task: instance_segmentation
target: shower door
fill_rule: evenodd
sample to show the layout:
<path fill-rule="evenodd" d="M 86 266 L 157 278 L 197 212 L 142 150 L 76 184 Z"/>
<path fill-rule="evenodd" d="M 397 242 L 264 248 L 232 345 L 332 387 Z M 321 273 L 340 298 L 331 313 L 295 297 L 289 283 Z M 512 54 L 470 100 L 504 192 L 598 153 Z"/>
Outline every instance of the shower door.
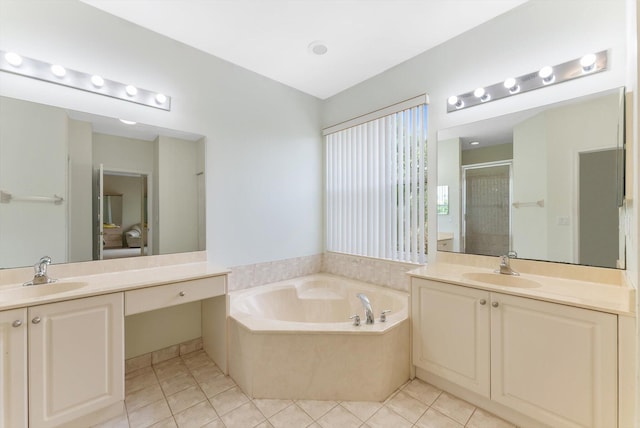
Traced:
<path fill-rule="evenodd" d="M 496 163 L 472 165 L 463 167 L 463 183 L 464 253 L 497 256 L 507 254 L 510 249 L 511 209 L 511 162 L 505 163 Z"/>

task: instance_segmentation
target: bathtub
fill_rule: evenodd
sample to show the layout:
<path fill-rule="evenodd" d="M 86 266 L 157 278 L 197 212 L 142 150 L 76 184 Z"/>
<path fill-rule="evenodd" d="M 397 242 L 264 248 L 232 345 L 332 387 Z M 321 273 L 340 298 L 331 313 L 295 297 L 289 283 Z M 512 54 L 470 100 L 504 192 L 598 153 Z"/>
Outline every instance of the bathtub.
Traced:
<path fill-rule="evenodd" d="M 382 401 L 410 378 L 409 344 L 408 293 L 393 290 L 329 274 L 317 274 L 229 293 L 230 305 L 229 332 L 229 374 L 245 393 L 253 398 L 372 401 Z M 359 292 L 366 294 L 370 300 L 376 320 L 372 325 L 366 325 L 362 304 L 356 296 Z M 354 326 L 349 317 L 358 313 L 362 321 L 361 326 Z M 379 322 L 382 310 L 389 310 L 386 322 Z"/>

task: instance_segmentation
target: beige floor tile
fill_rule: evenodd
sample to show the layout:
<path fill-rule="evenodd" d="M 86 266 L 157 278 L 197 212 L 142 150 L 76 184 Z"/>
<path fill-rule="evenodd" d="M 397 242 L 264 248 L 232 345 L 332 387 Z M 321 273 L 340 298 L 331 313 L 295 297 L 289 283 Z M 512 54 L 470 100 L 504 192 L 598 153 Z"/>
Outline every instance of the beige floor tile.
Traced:
<path fill-rule="evenodd" d="M 255 426 L 254 428 L 274 428 L 272 424 L 269 421 L 265 421 Z"/>
<path fill-rule="evenodd" d="M 165 398 L 160 385 L 156 384 L 151 386 L 141 389 L 131 393 L 126 394 L 125 399 L 125 403 L 128 413 L 138 408 L 142 407 L 146 405 Z"/>
<path fill-rule="evenodd" d="M 177 425 L 173 417 L 168 417 L 170 418 L 165 419 L 154 424 L 150 427 L 148 428 L 177 428 Z"/>
<path fill-rule="evenodd" d="M 253 402 L 256 406 L 263 414 L 267 419 L 279 412 L 293 404 L 292 400 L 266 399 L 254 399 Z"/>
<path fill-rule="evenodd" d="M 428 409 L 425 413 L 417 422 L 414 426 L 417 428 L 463 428 L 463 425 L 462 425 L 439 412 L 433 409 Z"/>
<path fill-rule="evenodd" d="M 212 397 L 209 400 L 212 405 L 218 414 L 219 415 L 223 415 L 249 401 L 249 398 L 236 386 Z"/>
<path fill-rule="evenodd" d="M 130 428 L 126 411 L 122 411 L 124 412 L 120 415 L 102 423 L 93 426 L 92 428 Z"/>
<path fill-rule="evenodd" d="M 389 427 L 398 428 L 409 428 L 413 425 L 404 418 L 386 406 L 384 406 L 370 418 L 368 419 L 366 423 L 369 427 L 374 428 L 385 428 Z"/>
<path fill-rule="evenodd" d="M 334 408 L 339 404 L 334 401 L 306 400 L 297 400 L 296 404 L 312 417 L 313 420 L 317 420 L 324 415 Z"/>
<path fill-rule="evenodd" d="M 217 419 L 213 421 L 208 423 L 207 424 L 202 426 L 202 428 L 226 428 L 224 424 L 221 419 Z"/>
<path fill-rule="evenodd" d="M 150 353 L 146 354 L 135 357 L 125 360 L 125 373 L 128 374 L 143 368 L 151 367 L 151 361 L 152 361 Z"/>
<path fill-rule="evenodd" d="M 153 366 L 160 363 L 180 356 L 180 349 L 179 345 L 174 345 L 151 353 L 151 359 Z"/>
<path fill-rule="evenodd" d="M 428 405 L 432 405 L 442 392 L 441 390 L 431 385 L 416 378 L 406 384 L 401 390 L 414 398 Z"/>
<path fill-rule="evenodd" d="M 151 373 L 153 372 L 155 377 L 155 373 L 150 365 L 148 365 L 148 366 L 131 371 L 126 373 L 125 376 L 125 380 L 133 379 L 134 378 L 143 375 Z"/>
<path fill-rule="evenodd" d="M 175 377 L 164 379 L 160 382 L 160 386 L 166 396 L 172 395 L 188 388 L 193 387 L 198 385 L 195 379 L 189 374 L 183 374 Z"/>
<path fill-rule="evenodd" d="M 467 428 L 516 428 L 516 426 L 496 416 L 481 409 L 476 409 L 466 425 Z"/>
<path fill-rule="evenodd" d="M 219 419 L 214 409 L 208 401 L 203 401 L 174 415 L 176 421 L 179 428 L 199 428 L 206 424 L 214 422 Z"/>
<path fill-rule="evenodd" d="M 206 353 L 203 349 L 195 352 L 188 353 L 181 356 L 184 362 L 188 368 L 192 370 L 208 364 L 214 364 L 210 357 Z"/>
<path fill-rule="evenodd" d="M 213 363 L 209 362 L 202 366 L 190 370 L 194 378 L 200 383 L 206 382 L 213 378 L 223 375 L 222 371 Z"/>
<path fill-rule="evenodd" d="M 159 384 L 158 380 L 153 370 L 147 371 L 144 369 L 141 370 L 145 370 L 145 373 L 128 379 L 125 378 L 125 395 L 151 386 Z"/>
<path fill-rule="evenodd" d="M 338 405 L 332 409 L 326 414 L 316 421 L 324 428 L 358 428 L 363 422 L 361 421 L 342 406 Z"/>
<path fill-rule="evenodd" d="M 473 405 L 447 393 L 443 392 L 431 407 L 463 425 L 465 425 L 473 413 L 475 409 Z"/>
<path fill-rule="evenodd" d="M 192 407 L 201 402 L 206 401 L 206 397 L 202 391 L 198 386 L 193 386 L 181 391 L 167 397 L 167 401 L 172 412 L 175 415 L 188 408 Z"/>
<path fill-rule="evenodd" d="M 203 345 L 202 338 L 198 338 L 187 342 L 181 343 L 179 346 L 179 352 L 181 356 L 190 354 L 203 349 Z"/>
<path fill-rule="evenodd" d="M 228 376 L 226 376 L 221 374 L 217 376 L 204 381 L 201 381 L 196 378 L 200 386 L 207 397 L 212 397 L 220 393 L 237 386 L 233 380 Z"/>
<path fill-rule="evenodd" d="M 345 401 L 340 404 L 352 413 L 361 420 L 365 421 L 373 415 L 382 407 L 382 403 L 378 402 L 369 402 L 349 401 Z"/>
<path fill-rule="evenodd" d="M 253 427 L 265 421 L 265 418 L 255 405 L 251 402 L 247 402 L 234 410 L 222 416 L 221 418 L 224 423 L 226 428 L 242 428 Z"/>
<path fill-rule="evenodd" d="M 428 406 L 424 403 L 414 398 L 402 391 L 401 391 L 393 397 L 385 406 L 388 407 L 411 423 L 415 423 L 422 415 L 427 410 Z"/>
<path fill-rule="evenodd" d="M 189 371 L 187 367 L 180 357 L 176 357 L 160 363 L 156 365 L 152 366 L 155 372 L 158 379 L 161 380 L 181 375 L 189 374 Z"/>
<path fill-rule="evenodd" d="M 170 417 L 171 416 L 171 412 L 166 400 L 163 399 L 152 403 L 128 413 L 130 426 L 133 428 L 148 427 L 154 424 Z"/>
<path fill-rule="evenodd" d="M 295 404 L 293 404 L 270 418 L 269 421 L 273 426 L 275 428 L 299 428 L 306 427 L 314 422 L 312 418 L 308 414 Z"/>

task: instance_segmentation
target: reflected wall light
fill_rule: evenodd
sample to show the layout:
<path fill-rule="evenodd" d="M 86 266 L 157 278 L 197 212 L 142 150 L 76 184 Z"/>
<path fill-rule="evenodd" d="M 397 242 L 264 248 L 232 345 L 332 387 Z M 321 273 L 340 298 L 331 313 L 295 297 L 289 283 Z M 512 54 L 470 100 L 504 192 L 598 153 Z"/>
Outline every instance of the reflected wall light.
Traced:
<path fill-rule="evenodd" d="M 7 72 L 69 87 L 114 98 L 168 111 L 171 109 L 171 98 L 164 94 L 135 87 L 135 86 L 105 79 L 99 75 L 90 74 L 66 68 L 59 64 L 52 64 L 19 55 L 15 53 L 0 50 L 0 71 Z"/>
<path fill-rule="evenodd" d="M 447 113 L 508 97 L 520 93 L 567 81 L 606 70 L 607 66 L 607 50 L 601 52 L 588 54 L 582 57 L 554 66 L 545 66 L 537 71 L 517 77 L 511 77 L 500 83 L 482 87 L 459 95 L 450 96 L 447 101 Z"/>

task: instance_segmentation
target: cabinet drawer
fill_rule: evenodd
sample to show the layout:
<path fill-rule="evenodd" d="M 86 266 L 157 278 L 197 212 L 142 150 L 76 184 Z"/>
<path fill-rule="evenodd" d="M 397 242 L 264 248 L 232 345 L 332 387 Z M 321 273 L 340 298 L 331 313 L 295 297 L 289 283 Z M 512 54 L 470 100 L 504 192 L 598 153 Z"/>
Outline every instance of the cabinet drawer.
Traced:
<path fill-rule="evenodd" d="M 212 277 L 199 279 L 128 291 L 125 292 L 125 315 L 129 315 L 153 310 L 222 295 L 225 295 L 225 276 Z"/>

